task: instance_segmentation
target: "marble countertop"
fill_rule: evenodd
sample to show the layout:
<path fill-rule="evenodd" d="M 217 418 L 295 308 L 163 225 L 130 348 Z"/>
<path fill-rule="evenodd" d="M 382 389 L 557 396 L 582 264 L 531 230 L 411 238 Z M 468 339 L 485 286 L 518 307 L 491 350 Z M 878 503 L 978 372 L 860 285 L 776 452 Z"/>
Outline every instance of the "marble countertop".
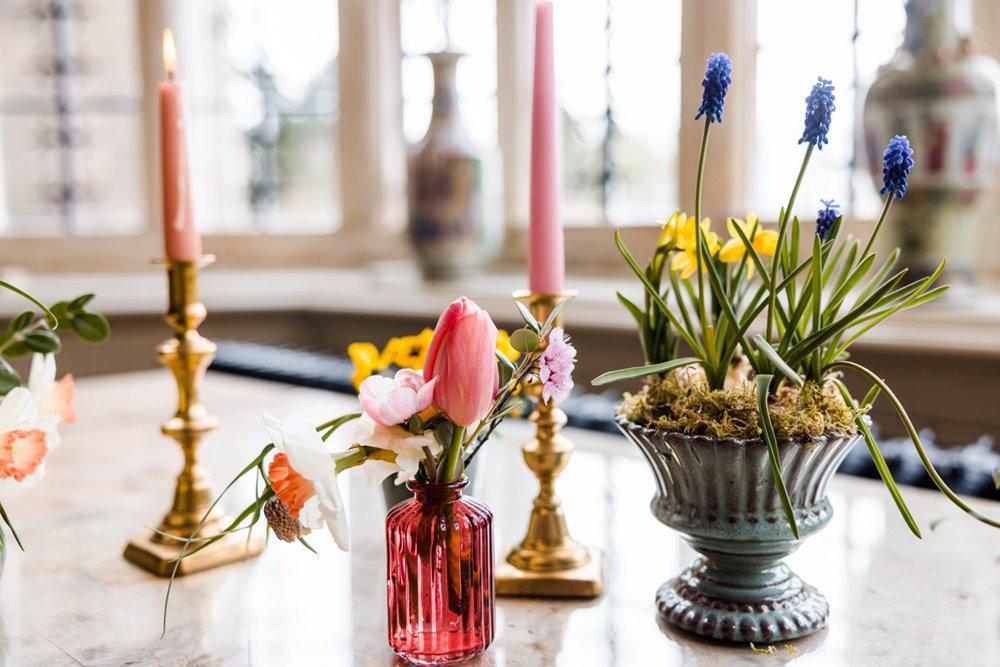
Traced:
<path fill-rule="evenodd" d="M 159 435 L 158 425 L 174 408 L 174 384 L 165 370 L 86 379 L 77 384 L 78 423 L 63 427 L 63 444 L 49 457 L 47 479 L 33 490 L 3 490 L 3 502 L 14 519 L 28 552 L 10 551 L 0 584 L 0 665 L 339 665 L 401 665 L 386 645 L 382 493 L 358 477 L 341 477 L 350 512 L 353 551 L 339 552 L 327 534 L 314 534 L 318 557 L 295 545 L 272 542 L 260 558 L 177 580 L 165 637 L 159 637 L 166 582 L 130 565 L 120 556 L 127 541 L 145 525 L 155 524 L 167 508 L 180 459 L 178 447 Z M 606 552 L 608 571 L 607 594 L 595 601 L 499 599 L 497 641 L 471 665 L 635 666 L 640 665 L 994 665 L 1000 655 L 1000 532 L 971 521 L 936 493 L 906 488 L 903 492 L 926 536 L 922 542 L 912 538 L 880 483 L 838 476 L 830 487 L 835 519 L 787 561 L 799 574 L 825 592 L 833 609 L 829 628 L 810 638 L 776 646 L 773 655 L 757 655 L 748 647 L 709 643 L 685 636 L 659 623 L 654 606 L 655 589 L 694 556 L 678 535 L 655 521 L 647 509 L 655 487 L 644 462 L 623 438 L 569 429 L 578 451 L 559 484 L 573 536 Z M 204 403 L 222 420 L 222 427 L 205 441 L 203 459 L 219 488 L 264 444 L 259 414 L 265 409 L 283 418 L 320 422 L 353 404 L 349 397 L 210 373 L 203 390 Z M 498 553 L 522 536 L 535 486 L 518 453 L 528 424 L 512 421 L 488 448 L 487 475 L 475 491 L 495 512 Z M 240 508 L 252 489 L 236 488 L 228 509 Z M 1000 517 L 1000 503 L 975 501 L 976 508 Z"/>

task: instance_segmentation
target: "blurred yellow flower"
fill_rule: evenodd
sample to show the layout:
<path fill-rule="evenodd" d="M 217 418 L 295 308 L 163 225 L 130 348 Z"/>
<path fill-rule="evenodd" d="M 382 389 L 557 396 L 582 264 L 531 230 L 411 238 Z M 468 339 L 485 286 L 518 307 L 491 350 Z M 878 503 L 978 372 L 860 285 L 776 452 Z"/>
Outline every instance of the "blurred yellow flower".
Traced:
<path fill-rule="evenodd" d="M 394 365 L 400 368 L 419 370 L 423 368 L 426 356 L 433 334 L 433 329 L 425 328 L 421 333 L 416 335 L 391 338 L 386 345 L 381 354 L 381 362 L 383 367 L 388 367 Z"/>
<path fill-rule="evenodd" d="M 749 213 L 745 221 L 733 218 L 728 218 L 727 227 L 731 238 L 722 248 L 718 257 L 724 262 L 733 262 L 742 260 L 746 253 L 746 247 L 737 230 L 737 226 L 751 242 L 753 248 L 758 256 L 773 256 L 776 250 L 778 234 L 775 230 L 763 230 L 756 215 Z M 754 266 L 752 262 L 748 266 L 748 276 L 753 274 Z"/>
<path fill-rule="evenodd" d="M 688 278 L 698 269 L 697 244 L 697 235 L 694 216 L 688 216 L 683 222 L 679 222 L 675 225 L 676 241 L 676 247 L 680 252 L 674 254 L 671 264 L 671 270 L 680 272 L 682 278 Z M 711 256 L 715 256 L 719 252 L 721 245 L 717 234 L 710 230 L 711 220 L 707 218 L 702 220 L 701 225 L 705 242 Z M 702 271 L 707 270 L 702 266 Z"/>
<path fill-rule="evenodd" d="M 369 342 L 356 342 L 350 344 L 347 349 L 348 354 L 354 366 L 354 372 L 351 379 L 356 390 L 363 381 L 384 367 L 381 362 L 381 356 L 377 347 Z"/>
<path fill-rule="evenodd" d="M 661 226 L 661 233 L 657 245 L 658 248 L 663 247 L 676 247 L 678 242 L 679 237 L 678 228 L 687 220 L 687 215 L 679 211 L 675 211 L 667 221 L 657 221 Z"/>

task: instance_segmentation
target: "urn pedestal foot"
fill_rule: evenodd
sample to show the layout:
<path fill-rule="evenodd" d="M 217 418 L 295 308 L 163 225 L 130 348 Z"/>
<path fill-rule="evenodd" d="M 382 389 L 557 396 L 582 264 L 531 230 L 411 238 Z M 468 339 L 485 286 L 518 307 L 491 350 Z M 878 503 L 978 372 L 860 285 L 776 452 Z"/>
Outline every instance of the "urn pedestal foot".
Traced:
<path fill-rule="evenodd" d="M 813 587 L 804 582 L 785 565 L 780 564 L 761 573 L 748 573 L 746 577 L 720 579 L 704 558 L 698 558 L 678 576 L 662 585 L 656 596 L 657 609 L 664 620 L 681 629 L 702 636 L 725 641 L 774 643 L 804 637 L 825 628 L 829 615 L 829 606 L 826 598 Z"/>

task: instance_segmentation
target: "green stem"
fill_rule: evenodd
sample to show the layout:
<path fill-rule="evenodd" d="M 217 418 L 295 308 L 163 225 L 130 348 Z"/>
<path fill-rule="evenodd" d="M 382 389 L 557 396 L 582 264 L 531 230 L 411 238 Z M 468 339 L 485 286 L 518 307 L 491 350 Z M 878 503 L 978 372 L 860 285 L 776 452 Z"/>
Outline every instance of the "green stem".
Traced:
<path fill-rule="evenodd" d="M 766 334 L 766 339 L 769 343 L 773 338 L 774 314 L 777 290 L 777 273 L 779 263 L 784 263 L 785 254 L 784 249 L 784 238 L 786 233 L 787 223 L 792 214 L 792 209 L 803 179 L 815 145 L 810 143 L 807 148 L 795 183 L 784 213 L 779 222 L 778 237 L 774 255 L 771 260 L 770 288 L 769 303 L 767 311 Z M 787 265 L 782 273 L 787 273 Z"/>
<path fill-rule="evenodd" d="M 4 288 L 21 296 L 42 310 L 49 321 L 50 326 L 54 331 L 58 326 L 58 320 L 50 310 L 32 296 L 13 285 L 4 281 L 0 280 L 0 288 Z"/>
<path fill-rule="evenodd" d="M 458 463 L 461 459 L 461 451 L 463 447 L 466 430 L 465 426 L 455 425 L 450 446 L 449 447 L 442 478 L 437 481 L 446 483 L 455 481 L 458 474 Z"/>
<path fill-rule="evenodd" d="M 709 340 L 708 322 L 705 299 L 703 270 L 705 258 L 702 253 L 702 245 L 703 231 L 701 225 L 701 201 L 704 167 L 706 159 L 707 147 L 711 124 L 710 119 L 706 116 L 700 150 L 699 161 L 696 178 L 695 214 L 696 248 L 696 269 L 698 284 L 698 302 L 702 333 L 705 338 L 706 346 L 706 351 L 713 346 Z"/>
<path fill-rule="evenodd" d="M 890 191 L 883 207 L 881 214 L 873 231 L 866 245 L 864 250 L 859 257 L 859 261 L 865 258 L 868 254 L 874 242 L 880 231 L 881 226 L 886 218 L 891 206 L 894 196 Z"/>

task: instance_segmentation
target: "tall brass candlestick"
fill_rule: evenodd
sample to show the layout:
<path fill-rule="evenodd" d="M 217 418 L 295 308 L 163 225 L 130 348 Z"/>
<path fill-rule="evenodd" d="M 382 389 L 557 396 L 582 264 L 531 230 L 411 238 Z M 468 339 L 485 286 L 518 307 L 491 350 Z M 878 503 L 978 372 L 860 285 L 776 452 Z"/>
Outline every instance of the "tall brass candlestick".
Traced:
<path fill-rule="evenodd" d="M 569 534 L 560 500 L 555 492 L 555 481 L 568 464 L 573 452 L 573 443 L 559 432 L 568 419 L 552 399 L 547 403 L 541 400 L 541 385 L 528 385 L 524 391 L 538 402 L 529 419 L 536 426 L 536 436 L 523 446 L 523 458 L 539 481 L 540 491 L 533 504 L 526 535 L 523 540 L 509 551 L 504 562 L 499 564 L 496 575 L 496 593 L 500 595 L 545 597 L 598 597 L 604 591 L 603 553 L 578 544 Z M 537 321 L 544 322 L 559 303 L 571 298 L 574 294 L 543 295 L 517 291 L 513 297 L 524 302 Z M 555 326 L 562 326 L 561 312 L 557 317 Z"/>
<path fill-rule="evenodd" d="M 196 457 L 197 448 L 204 435 L 218 427 L 219 423 L 199 401 L 198 393 L 202 379 L 216 352 L 216 345 L 196 330 L 208 314 L 200 300 L 198 286 L 198 269 L 215 261 L 212 255 L 197 261 L 166 259 L 169 293 L 168 309 L 165 318 L 174 330 L 174 336 L 156 347 L 157 359 L 170 369 L 175 378 L 178 392 L 178 406 L 175 415 L 161 425 L 162 433 L 176 440 L 183 452 L 184 464 L 176 483 L 173 504 L 155 532 L 144 533 L 130 541 L 123 554 L 127 560 L 159 576 L 170 576 L 186 539 L 197 529 L 196 537 L 215 535 L 227 522 L 220 507 L 198 528 L 213 500 L 209 479 Z M 257 555 L 263 549 L 263 541 L 232 536 L 223 539 L 179 562 L 178 574 L 188 574 Z"/>

